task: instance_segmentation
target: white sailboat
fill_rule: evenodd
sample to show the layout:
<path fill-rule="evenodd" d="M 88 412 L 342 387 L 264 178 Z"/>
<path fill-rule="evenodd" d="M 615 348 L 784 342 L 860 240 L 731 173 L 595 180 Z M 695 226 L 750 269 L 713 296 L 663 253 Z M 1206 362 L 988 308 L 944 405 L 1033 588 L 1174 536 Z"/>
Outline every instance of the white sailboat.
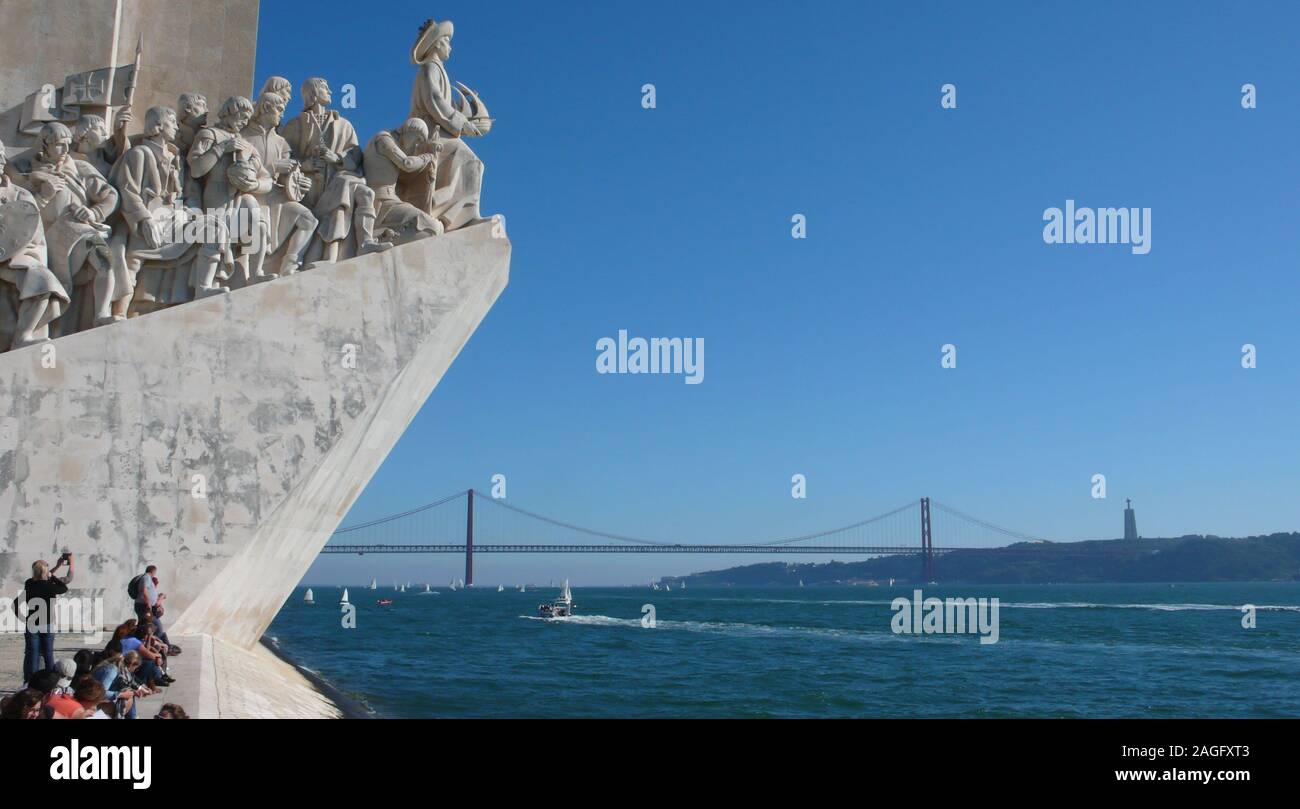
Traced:
<path fill-rule="evenodd" d="M 669 583 L 665 583 L 664 587 L 665 591 L 671 591 L 671 584 Z"/>
<path fill-rule="evenodd" d="M 305 595 L 304 599 L 304 603 L 309 604 L 314 604 L 314 597 L 312 589 L 308 588 Z"/>
<path fill-rule="evenodd" d="M 456 587 L 456 582 L 453 578 L 449 584 L 449 589 L 454 592 L 457 588 Z"/>
<path fill-rule="evenodd" d="M 504 589 L 503 585 L 499 584 L 497 590 L 497 592 L 502 592 L 505 590 Z"/>
<path fill-rule="evenodd" d="M 377 590 L 377 579 L 373 578 L 368 589 L 373 590 Z"/>
<path fill-rule="evenodd" d="M 573 602 L 569 582 L 566 578 L 560 597 L 550 604 L 539 605 L 539 616 L 545 618 L 566 618 L 572 616 Z"/>
<path fill-rule="evenodd" d="M 518 592 L 522 592 L 520 593 L 526 592 L 525 587 L 525 586 L 521 584 L 518 588 Z"/>
<path fill-rule="evenodd" d="M 680 584 L 680 589 L 685 590 L 687 585 L 685 580 L 683 580 Z"/>
<path fill-rule="evenodd" d="M 652 589 L 656 591 L 660 590 L 660 587 L 658 583 L 652 583 Z"/>
<path fill-rule="evenodd" d="M 344 587 L 340 600 L 340 604 L 345 604 L 349 603 L 348 590 Z"/>
<path fill-rule="evenodd" d="M 798 583 L 799 588 L 800 587 L 804 587 L 804 583 L 802 579 L 800 579 Z"/>

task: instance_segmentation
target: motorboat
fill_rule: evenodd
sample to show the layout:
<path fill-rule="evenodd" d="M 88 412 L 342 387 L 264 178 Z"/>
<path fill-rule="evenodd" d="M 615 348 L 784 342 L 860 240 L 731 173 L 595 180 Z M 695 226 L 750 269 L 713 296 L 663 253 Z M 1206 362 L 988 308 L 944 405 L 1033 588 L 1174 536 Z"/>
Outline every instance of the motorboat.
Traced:
<path fill-rule="evenodd" d="M 574 605 L 572 599 L 569 582 L 566 578 L 559 599 L 547 604 L 539 604 L 539 616 L 543 618 L 566 618 L 571 616 Z"/>

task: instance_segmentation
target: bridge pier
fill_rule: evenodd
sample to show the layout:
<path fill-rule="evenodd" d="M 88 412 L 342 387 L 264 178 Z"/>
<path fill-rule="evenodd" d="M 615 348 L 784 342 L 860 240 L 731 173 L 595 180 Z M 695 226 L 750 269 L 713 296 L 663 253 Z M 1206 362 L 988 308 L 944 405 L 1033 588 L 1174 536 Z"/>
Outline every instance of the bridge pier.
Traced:
<path fill-rule="evenodd" d="M 467 512 L 465 574 L 465 587 L 473 586 L 473 546 L 474 524 L 474 490 L 470 489 L 467 493 Z"/>
<path fill-rule="evenodd" d="M 930 505 L 929 497 L 922 497 L 921 502 L 921 545 L 922 567 L 922 583 L 934 582 L 933 550 Z"/>

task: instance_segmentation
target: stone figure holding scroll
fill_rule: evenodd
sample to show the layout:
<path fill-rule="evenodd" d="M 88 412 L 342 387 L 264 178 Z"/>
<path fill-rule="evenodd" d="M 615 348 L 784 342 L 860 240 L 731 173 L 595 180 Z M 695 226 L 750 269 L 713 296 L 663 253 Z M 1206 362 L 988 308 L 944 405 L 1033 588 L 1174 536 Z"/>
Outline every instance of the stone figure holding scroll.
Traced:
<path fill-rule="evenodd" d="M 13 182 L 4 172 L 7 162 L 5 147 L 0 142 L 0 351 L 20 348 L 49 340 L 49 325 L 60 317 L 70 301 L 69 293 L 49 268 L 43 226 L 35 198 L 29 191 Z"/>
<path fill-rule="evenodd" d="M 302 85 L 304 111 L 282 126 L 281 133 L 312 185 L 302 200 L 319 220 L 317 234 L 306 259 L 332 262 L 389 248 L 391 243 L 377 241 L 374 234 L 376 215 L 373 192 L 361 175 L 363 155 L 355 128 L 335 110 L 327 109 L 332 95 L 327 82 L 320 78 L 309 78 Z M 355 235 L 355 251 L 348 242 L 349 235 Z"/>
<path fill-rule="evenodd" d="M 427 196 L 426 212 L 441 221 L 446 231 L 484 221 L 479 210 L 484 165 L 468 146 L 465 138 L 482 136 L 490 129 L 491 121 L 480 106 L 467 115 L 468 106 L 457 107 L 452 98 L 452 84 L 444 64 L 451 56 L 454 27 L 450 21 L 437 22 L 428 19 L 420 30 L 410 56 L 418 68 L 412 93 L 410 117 L 424 120 L 432 132 L 438 128 L 443 151 L 436 175 L 436 183 Z M 476 96 L 463 85 L 457 85 L 465 102 L 481 105 Z"/>

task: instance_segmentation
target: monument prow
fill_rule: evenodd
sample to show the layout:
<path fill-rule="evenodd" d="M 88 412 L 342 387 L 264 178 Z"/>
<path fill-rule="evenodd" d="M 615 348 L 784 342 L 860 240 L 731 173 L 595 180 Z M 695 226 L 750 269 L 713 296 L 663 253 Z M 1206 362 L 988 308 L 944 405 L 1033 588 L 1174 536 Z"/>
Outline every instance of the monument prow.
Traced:
<path fill-rule="evenodd" d="M 173 635 L 205 634 L 250 649 L 261 635 L 507 283 L 511 246 L 499 222 L 488 222 L 393 248 L 0 355 L 0 575 L 6 593 L 18 590 L 31 562 L 69 549 L 81 562 L 72 586 L 79 595 L 104 597 L 106 617 L 132 615 L 125 584 L 148 563 L 159 565 Z"/>

